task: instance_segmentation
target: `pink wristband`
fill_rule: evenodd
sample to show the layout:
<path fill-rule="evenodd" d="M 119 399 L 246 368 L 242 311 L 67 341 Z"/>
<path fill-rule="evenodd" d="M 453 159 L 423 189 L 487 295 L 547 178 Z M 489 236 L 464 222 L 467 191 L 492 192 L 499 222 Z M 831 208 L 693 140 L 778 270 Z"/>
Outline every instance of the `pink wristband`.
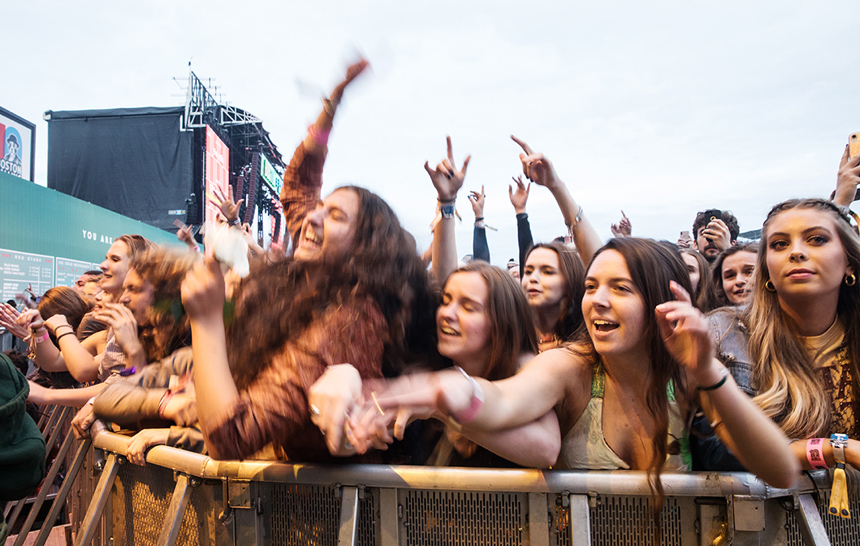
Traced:
<path fill-rule="evenodd" d="M 812 438 L 807 440 L 806 449 L 807 459 L 813 469 L 819 470 L 828 468 L 824 460 L 822 447 L 824 439 L 822 438 Z"/>
<path fill-rule="evenodd" d="M 484 402 L 484 397 L 483 390 L 479 384 L 461 368 L 458 366 L 454 367 L 463 374 L 470 383 L 472 387 L 472 397 L 469 407 L 456 415 L 452 414 L 452 417 L 460 424 L 464 424 L 473 420 L 479 412 Z"/>
<path fill-rule="evenodd" d="M 33 333 L 35 342 L 37 343 L 41 343 L 47 340 L 49 337 L 48 331 L 43 326 L 42 328 L 38 329 L 43 331 L 43 335 L 36 336 L 37 331 Z"/>

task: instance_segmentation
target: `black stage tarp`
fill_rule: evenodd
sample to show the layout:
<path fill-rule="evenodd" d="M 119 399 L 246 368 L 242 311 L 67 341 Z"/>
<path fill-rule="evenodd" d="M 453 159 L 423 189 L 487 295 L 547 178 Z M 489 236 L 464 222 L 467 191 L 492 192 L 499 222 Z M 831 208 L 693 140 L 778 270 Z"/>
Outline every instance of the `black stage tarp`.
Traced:
<path fill-rule="evenodd" d="M 48 187 L 165 230 L 176 231 L 172 223 L 177 218 L 184 220 L 185 200 L 194 191 L 193 168 L 193 132 L 180 130 L 184 107 L 161 108 L 147 107 L 72 111 L 50 111 L 45 114 L 49 122 L 48 155 Z"/>

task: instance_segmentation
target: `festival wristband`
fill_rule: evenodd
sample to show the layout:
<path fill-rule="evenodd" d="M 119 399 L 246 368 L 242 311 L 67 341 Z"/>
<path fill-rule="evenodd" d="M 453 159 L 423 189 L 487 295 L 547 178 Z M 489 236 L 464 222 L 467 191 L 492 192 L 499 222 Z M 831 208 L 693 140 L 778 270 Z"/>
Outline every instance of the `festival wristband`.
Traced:
<path fill-rule="evenodd" d="M 44 327 L 41 328 L 33 333 L 35 343 L 41 343 L 45 341 L 49 338 L 49 335 L 47 331 Z M 39 330 L 42 330 L 43 334 L 37 335 L 37 334 Z"/>
<path fill-rule="evenodd" d="M 819 470 L 828 468 L 824 460 L 822 447 L 824 439 L 822 438 L 812 438 L 807 440 L 806 449 L 807 459 L 810 465 L 814 469 Z"/>

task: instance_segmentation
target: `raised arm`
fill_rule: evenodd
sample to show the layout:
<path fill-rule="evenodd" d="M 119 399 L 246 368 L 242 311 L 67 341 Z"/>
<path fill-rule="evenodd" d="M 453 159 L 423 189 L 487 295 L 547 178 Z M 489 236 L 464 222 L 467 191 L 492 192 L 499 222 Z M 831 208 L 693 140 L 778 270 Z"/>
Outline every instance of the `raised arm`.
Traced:
<path fill-rule="evenodd" d="M 40 360 L 39 365 L 47 371 L 69 371 L 80 383 L 94 380 L 98 377 L 99 355 L 104 349 L 107 331 L 98 332 L 90 336 L 81 343 L 75 335 L 64 335 L 68 332 L 72 332 L 72 328 L 63 315 L 55 315 L 45 320 L 45 325 L 57 339 L 57 344 L 61 353 L 59 357 L 55 359 Z"/>
<path fill-rule="evenodd" d="M 484 217 L 484 203 L 485 199 L 484 186 L 482 185 L 480 192 L 470 191 L 469 199 L 475 216 L 475 223 L 473 233 L 473 259 L 490 263 L 490 254 L 486 232 L 486 225 Z"/>
<path fill-rule="evenodd" d="M 584 263 L 588 264 L 594 254 L 603 244 L 587 217 L 584 216 L 583 208 L 574 200 L 563 181 L 559 178 L 551 162 L 542 154 L 536 153 L 523 141 L 511 135 L 514 141 L 520 145 L 524 152 L 520 156 L 524 175 L 530 180 L 549 189 L 553 195 L 561 211 L 569 231 L 575 242 L 576 247 Z"/>
<path fill-rule="evenodd" d="M 432 247 L 433 251 L 431 269 L 434 279 L 441 286 L 450 274 L 457 269 L 458 262 L 455 235 L 454 215 L 456 196 L 463 184 L 471 156 L 467 157 L 464 161 L 461 169 L 457 169 L 454 160 L 450 135 L 447 139 L 447 158 L 438 164 L 435 169 L 431 169 L 427 161 L 424 166 L 437 192 L 437 209 L 442 216 L 435 226 Z"/>
<path fill-rule="evenodd" d="M 296 149 L 284 175 L 284 182 L 279 199 L 283 205 L 287 230 L 293 238 L 294 245 L 302 222 L 307 212 L 315 207 L 319 201 L 322 182 L 322 173 L 328 148 L 327 144 L 337 108 L 348 85 L 366 69 L 369 63 L 364 58 L 349 66 L 344 79 L 334 89 L 328 98 L 324 99 L 324 106 L 316 120 L 308 129 L 308 134 Z"/>
<path fill-rule="evenodd" d="M 625 237 L 632 237 L 632 226 L 629 219 L 626 216 L 623 210 L 621 211 L 622 217 L 618 224 L 611 224 L 611 231 L 614 237 L 618 238 Z"/>
<path fill-rule="evenodd" d="M 658 305 L 655 312 L 665 345 L 676 360 L 684 366 L 699 389 L 700 397 L 709 420 L 722 423 L 717 428 L 717 432 L 747 469 L 772 485 L 785 488 L 790 487 L 796 480 L 800 467 L 786 437 L 775 423 L 764 415 L 748 396 L 739 389 L 728 371 L 714 356 L 714 344 L 706 318 L 691 304 L 690 297 L 682 287 L 673 282 L 670 287 L 677 300 Z"/>
<path fill-rule="evenodd" d="M 223 318 L 225 296 L 224 279 L 218 262 L 213 257 L 207 257 L 205 262 L 196 264 L 183 281 L 181 291 L 183 304 L 189 317 L 192 335 L 193 373 L 196 393 L 198 414 L 204 416 L 217 414 L 225 407 L 231 407 L 239 402 L 239 393 L 230 371 L 227 356 L 225 328 Z M 209 444 L 208 431 L 204 424 L 206 420 L 202 419 L 201 424 L 211 455 L 219 459 L 219 451 L 217 447 Z"/>
<path fill-rule="evenodd" d="M 519 256 L 519 269 L 520 277 L 522 277 L 525 265 L 526 256 L 533 245 L 533 240 L 527 213 L 526 208 L 531 182 L 526 185 L 522 182 L 522 175 L 512 178 L 517 187 L 516 191 L 509 184 L 509 195 L 516 214 L 518 238 Z"/>
<path fill-rule="evenodd" d="M 855 197 L 858 183 L 860 183 L 860 153 L 852 158 L 849 154 L 849 148 L 847 145 L 841 159 L 837 177 L 837 183 L 835 193 L 833 200 L 835 203 L 849 208 Z"/>

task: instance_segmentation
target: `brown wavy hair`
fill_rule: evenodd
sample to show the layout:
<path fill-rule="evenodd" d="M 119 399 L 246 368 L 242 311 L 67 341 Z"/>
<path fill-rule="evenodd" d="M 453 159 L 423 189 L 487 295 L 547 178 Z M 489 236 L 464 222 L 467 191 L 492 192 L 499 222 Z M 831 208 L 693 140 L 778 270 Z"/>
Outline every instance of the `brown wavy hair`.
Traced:
<path fill-rule="evenodd" d="M 669 403 L 667 391 L 671 381 L 682 420 L 687 423 L 696 391 L 686 379 L 682 367 L 671 355 L 664 344 L 653 309 L 658 305 L 675 299 L 670 289 L 670 281 L 674 281 L 691 294 L 692 287 L 686 265 L 675 245 L 643 238 L 625 237 L 610 239 L 607 244 L 597 251 L 592 259 L 589 269 L 598 255 L 611 249 L 620 253 L 625 260 L 632 281 L 643 299 L 645 312 L 644 320 L 645 326 L 644 335 L 648 343 L 650 358 L 650 366 L 647 378 L 646 410 L 655 423 L 655 432 L 650 440 L 653 454 L 647 473 L 652 493 L 653 520 L 659 532 L 659 516 L 665 496 L 660 476 L 665 465 L 668 452 L 667 439 L 669 435 Z M 584 324 L 577 335 L 591 351 L 585 353 L 596 365 L 600 358 L 592 346 Z"/>
<path fill-rule="evenodd" d="M 151 284 L 154 290 L 152 305 L 147 310 L 147 324 L 139 327 L 139 336 L 149 362 L 154 362 L 167 356 L 181 347 L 190 346 L 191 342 L 190 322 L 181 305 L 181 284 L 188 272 L 200 258 L 200 254 L 169 247 L 155 247 L 137 256 L 130 269 L 135 271 L 143 280 Z"/>
<path fill-rule="evenodd" d="M 151 241 L 140 235 L 134 234 L 125 234 L 114 240 L 116 241 L 121 241 L 125 243 L 128 249 L 129 261 L 130 266 L 134 264 L 136 260 L 140 258 L 149 251 L 157 247 L 157 245 Z"/>
<path fill-rule="evenodd" d="M 581 304 L 584 292 L 585 267 L 579 254 L 557 241 L 548 243 L 538 243 L 531 248 L 526 255 L 524 262 L 528 262 L 528 257 L 536 248 L 544 248 L 555 252 L 558 257 L 559 265 L 559 271 L 562 276 L 564 284 L 564 295 L 559 303 L 559 312 L 553 332 L 561 341 L 568 341 L 583 323 L 582 308 Z"/>
<path fill-rule="evenodd" d="M 246 388 L 288 340 L 296 338 L 313 320 L 327 309 L 361 298 L 370 298 L 379 308 L 387 322 L 389 333 L 383 356 L 383 375 L 398 376 L 407 364 L 420 363 L 436 368 L 442 364 L 436 348 L 434 311 L 436 299 L 430 288 L 429 277 L 417 251 L 415 240 L 401 225 L 395 213 L 383 199 L 366 189 L 355 186 L 344 186 L 334 191 L 354 191 L 359 198 L 353 246 L 349 254 L 336 262 L 310 263 L 290 259 L 262 265 L 240 283 L 234 295 L 235 307 L 234 318 L 228 326 L 228 357 L 238 389 Z"/>
<path fill-rule="evenodd" d="M 457 274 L 474 272 L 482 277 L 488 287 L 488 299 L 485 310 L 491 324 L 489 345 L 488 366 L 481 376 L 492 381 L 501 380 L 515 375 L 518 369 L 518 359 L 523 352 L 538 353 L 538 341 L 532 311 L 519 283 L 508 273 L 483 261 L 473 261 L 449 275 L 448 279 Z"/>
<path fill-rule="evenodd" d="M 56 286 L 46 291 L 40 300 L 38 307 L 39 312 L 42 318 L 46 320 L 55 315 L 60 314 L 65 316 L 70 326 L 76 331 L 85 314 L 92 310 L 92 305 L 82 298 L 80 294 L 74 289 L 70 287 L 60 286 Z"/>

